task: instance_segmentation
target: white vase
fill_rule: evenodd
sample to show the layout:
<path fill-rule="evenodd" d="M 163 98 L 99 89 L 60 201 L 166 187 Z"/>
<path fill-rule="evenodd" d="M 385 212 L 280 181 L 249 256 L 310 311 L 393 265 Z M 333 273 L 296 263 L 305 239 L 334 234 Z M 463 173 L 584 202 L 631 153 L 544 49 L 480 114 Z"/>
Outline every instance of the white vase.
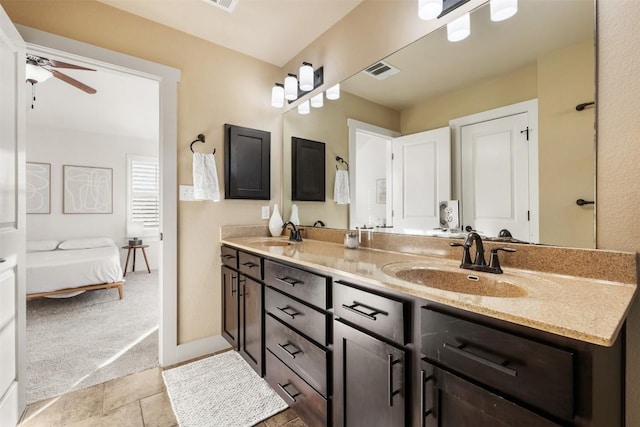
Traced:
<path fill-rule="evenodd" d="M 280 236 L 282 232 L 283 220 L 279 212 L 278 206 L 276 203 L 274 206 L 273 213 L 269 221 L 269 230 L 272 236 L 276 237 Z"/>
<path fill-rule="evenodd" d="M 297 205 L 293 204 L 291 207 L 291 213 L 289 221 L 295 225 L 297 226 L 300 225 L 300 222 L 298 213 L 298 209 Z"/>

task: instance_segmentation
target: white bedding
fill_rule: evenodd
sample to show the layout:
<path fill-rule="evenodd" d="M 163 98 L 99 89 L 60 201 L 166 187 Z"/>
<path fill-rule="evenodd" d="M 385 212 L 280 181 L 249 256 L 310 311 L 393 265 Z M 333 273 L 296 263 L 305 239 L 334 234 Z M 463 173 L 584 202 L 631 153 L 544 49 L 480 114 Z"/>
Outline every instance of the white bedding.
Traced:
<path fill-rule="evenodd" d="M 111 283 L 122 281 L 123 275 L 118 248 L 113 246 L 88 249 L 68 250 L 58 250 L 27 253 L 27 269 L 26 273 L 27 285 L 27 294 L 52 291 L 95 284 Z M 64 296 L 72 296 L 70 293 Z"/>

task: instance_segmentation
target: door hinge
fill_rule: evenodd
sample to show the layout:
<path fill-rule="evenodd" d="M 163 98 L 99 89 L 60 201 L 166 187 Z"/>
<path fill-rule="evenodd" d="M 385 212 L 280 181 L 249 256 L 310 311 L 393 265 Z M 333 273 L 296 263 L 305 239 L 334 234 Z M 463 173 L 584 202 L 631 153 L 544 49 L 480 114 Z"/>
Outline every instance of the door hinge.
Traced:
<path fill-rule="evenodd" d="M 527 220 L 530 221 L 530 211 L 527 211 Z"/>
<path fill-rule="evenodd" d="M 391 155 L 391 159 L 394 160 L 395 158 L 395 156 L 393 152 Z"/>
<path fill-rule="evenodd" d="M 161 231 L 160 236 L 160 241 L 163 241 L 163 234 Z"/>
<path fill-rule="evenodd" d="M 395 215 L 395 211 L 393 209 L 392 211 L 392 217 L 396 216 Z"/>
<path fill-rule="evenodd" d="M 526 137 L 526 140 L 529 141 L 529 137 L 530 129 L 527 125 L 527 128 L 526 129 L 521 131 L 520 133 L 522 134 L 524 133 Z"/>

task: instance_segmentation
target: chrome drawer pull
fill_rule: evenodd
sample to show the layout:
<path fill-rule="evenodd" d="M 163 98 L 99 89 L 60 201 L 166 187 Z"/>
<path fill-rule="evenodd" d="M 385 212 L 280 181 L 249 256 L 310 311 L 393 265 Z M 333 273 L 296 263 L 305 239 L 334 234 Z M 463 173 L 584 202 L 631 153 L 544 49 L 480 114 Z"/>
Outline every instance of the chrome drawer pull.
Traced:
<path fill-rule="evenodd" d="M 294 286 L 304 284 L 304 282 L 293 278 L 287 277 L 286 276 L 281 278 L 276 276 L 276 280 L 285 284 L 289 286 L 294 287 Z"/>
<path fill-rule="evenodd" d="M 469 352 L 464 349 L 466 345 L 464 344 L 457 346 L 445 343 L 443 343 L 443 347 L 461 356 L 469 359 L 479 363 L 485 366 L 496 370 L 500 372 L 514 377 L 517 376 L 517 371 L 513 369 L 506 367 L 509 363 L 507 359 L 501 364 L 496 363 L 478 355 Z"/>
<path fill-rule="evenodd" d="M 390 407 L 393 407 L 393 397 L 400 393 L 401 389 L 393 390 L 393 366 L 398 363 L 401 363 L 401 360 L 393 360 L 393 355 L 388 353 L 387 357 L 388 361 L 388 403 Z"/>
<path fill-rule="evenodd" d="M 376 309 L 372 307 L 354 301 L 352 305 L 341 304 L 344 309 L 374 321 L 378 319 L 375 317 L 379 314 L 383 315 L 388 316 L 388 313 L 382 310 Z M 357 307 L 363 307 L 371 311 L 369 314 L 365 312 L 357 309 Z"/>
<path fill-rule="evenodd" d="M 291 383 L 288 383 L 283 385 L 279 383 L 277 383 L 278 387 L 294 402 L 296 402 L 296 400 L 295 398 L 300 395 L 300 392 L 298 392 L 294 394 L 289 393 L 286 388 L 287 387 L 291 385 Z"/>
<path fill-rule="evenodd" d="M 249 268 L 254 268 L 259 266 L 259 264 L 256 264 L 252 262 L 249 261 L 241 264 Z"/>
<path fill-rule="evenodd" d="M 291 343 L 286 343 L 288 344 L 278 344 L 279 347 L 289 356 L 293 359 L 295 359 L 297 354 L 301 354 L 303 350 L 301 350 L 296 347 Z M 286 347 L 290 347 L 294 349 L 294 351 L 289 351 Z"/>
<path fill-rule="evenodd" d="M 295 319 L 295 316 L 300 315 L 301 313 L 296 311 L 292 308 L 288 306 L 284 307 L 285 308 L 275 307 L 280 311 L 284 313 L 284 314 L 288 316 L 292 319 Z"/>

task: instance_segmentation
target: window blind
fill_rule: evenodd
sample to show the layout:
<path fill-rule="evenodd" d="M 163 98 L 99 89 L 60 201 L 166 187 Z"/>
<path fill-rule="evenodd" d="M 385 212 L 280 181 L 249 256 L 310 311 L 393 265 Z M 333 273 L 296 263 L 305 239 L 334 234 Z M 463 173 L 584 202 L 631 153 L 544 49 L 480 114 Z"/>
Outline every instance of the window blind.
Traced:
<path fill-rule="evenodd" d="M 132 221 L 143 222 L 146 229 L 159 228 L 159 211 L 160 207 L 159 194 L 159 167 L 157 162 L 149 161 L 144 161 L 133 158 L 130 162 L 130 216 Z"/>

